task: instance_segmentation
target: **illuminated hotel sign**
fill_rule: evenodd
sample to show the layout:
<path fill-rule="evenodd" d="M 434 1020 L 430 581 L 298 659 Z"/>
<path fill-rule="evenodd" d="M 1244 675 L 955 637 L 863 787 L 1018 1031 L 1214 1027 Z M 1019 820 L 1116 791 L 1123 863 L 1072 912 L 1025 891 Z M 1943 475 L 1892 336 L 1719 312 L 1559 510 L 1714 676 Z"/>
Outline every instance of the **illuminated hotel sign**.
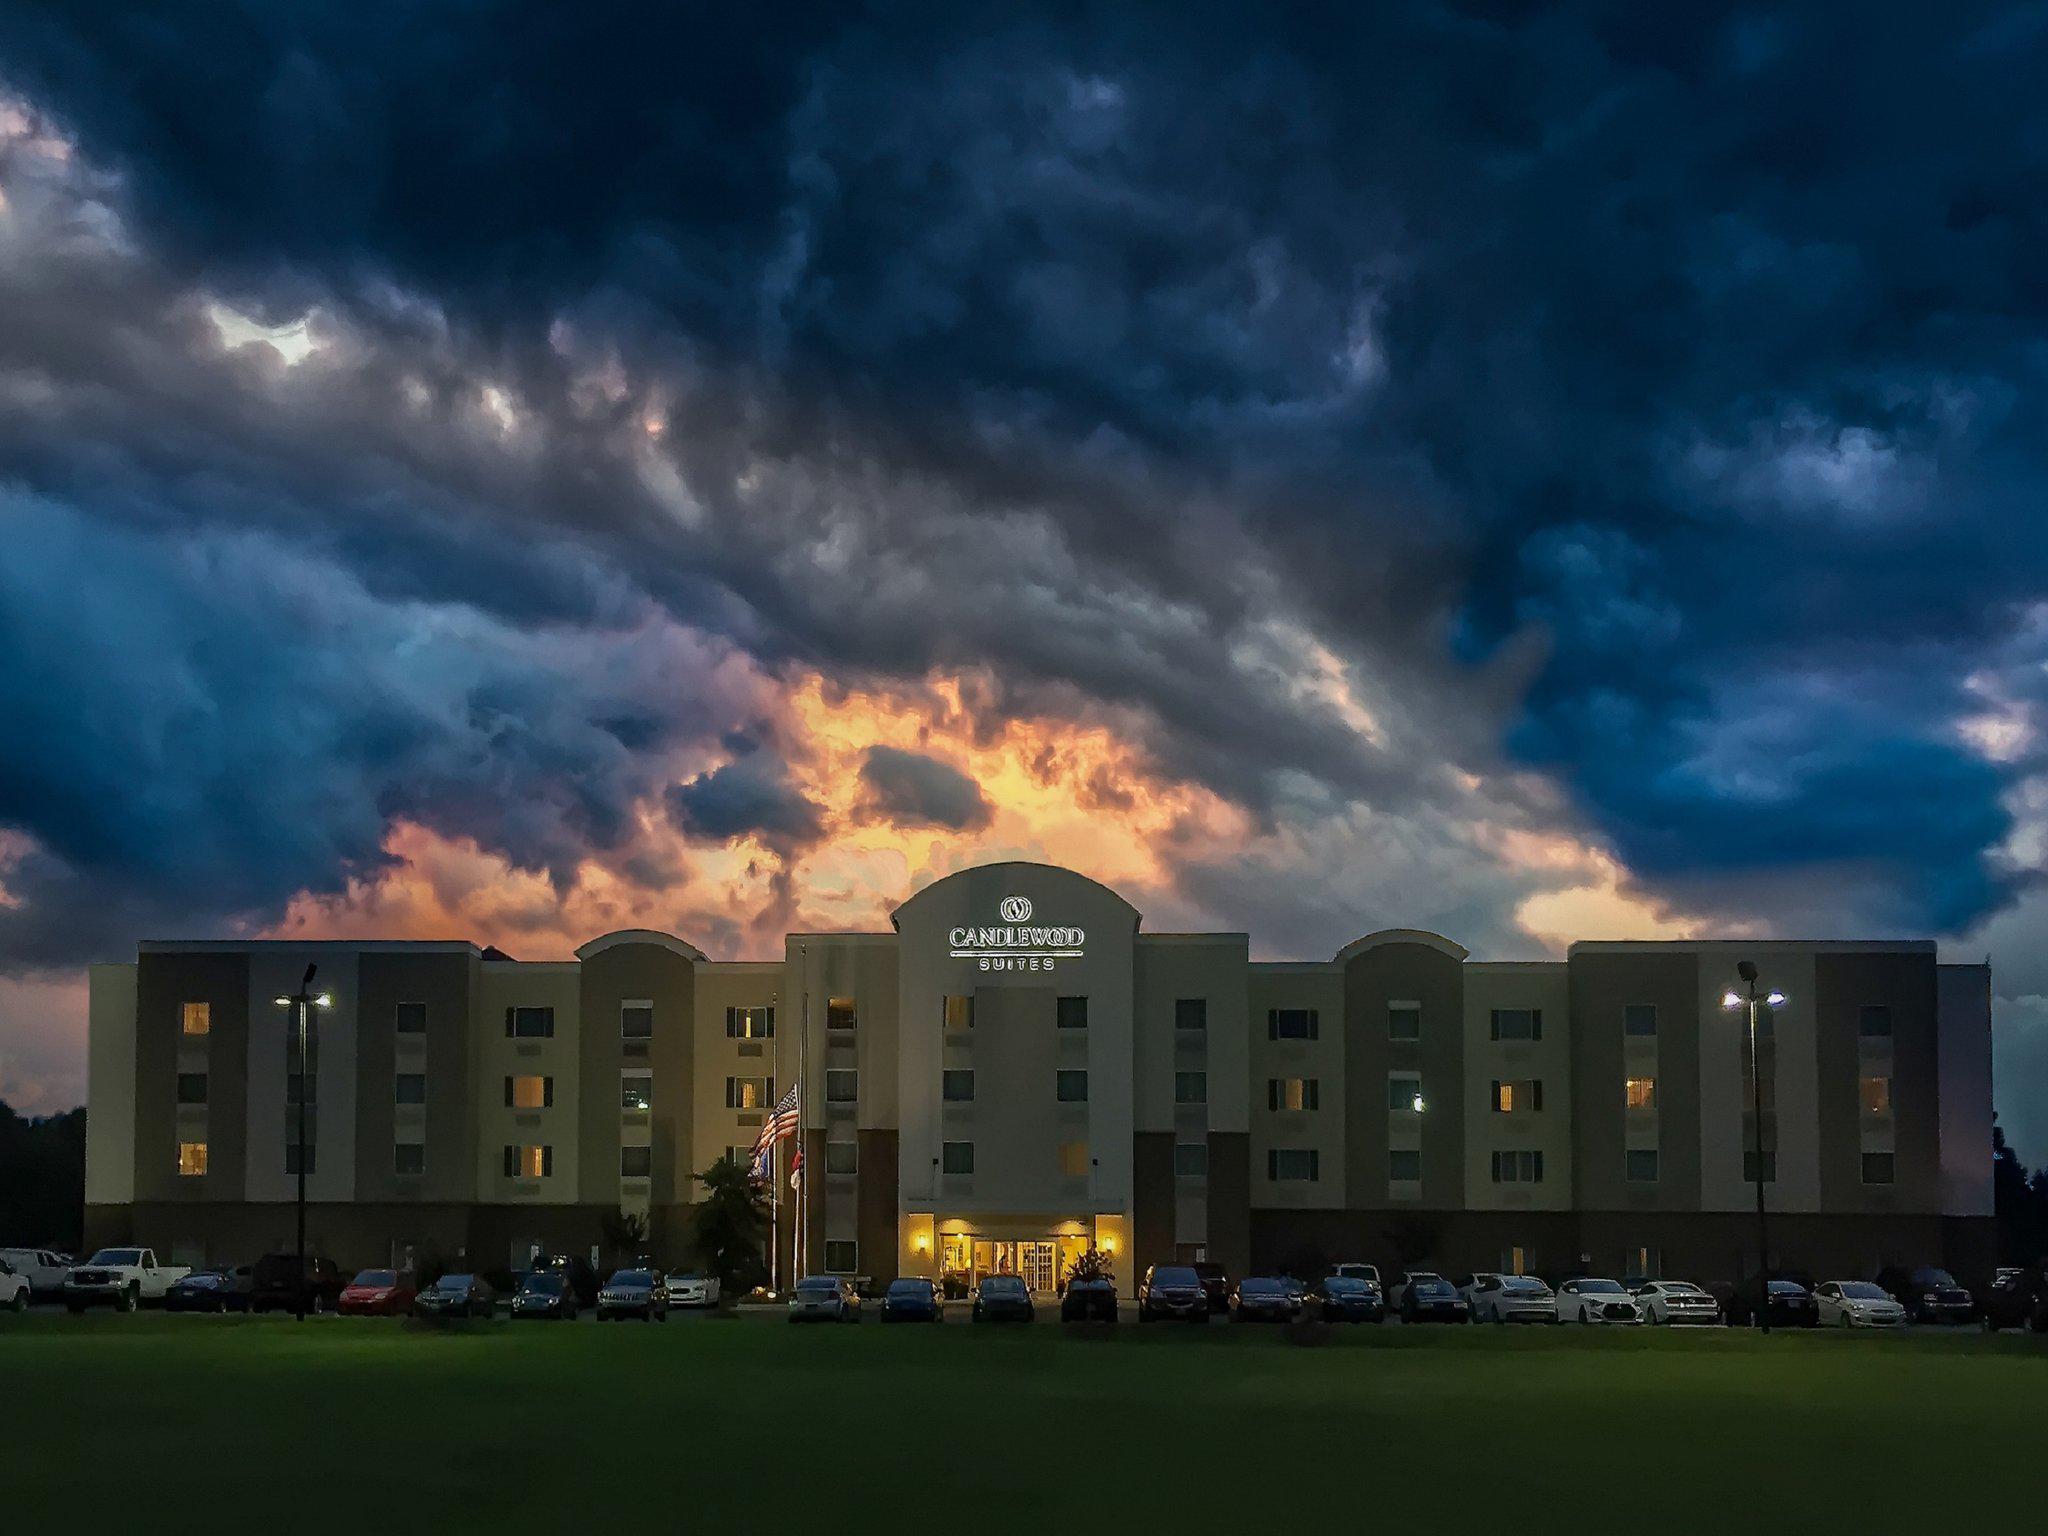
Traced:
<path fill-rule="evenodd" d="M 1059 960 L 1082 959 L 1086 933 L 1081 928 L 1031 925 L 1032 902 L 1021 895 L 1004 896 L 998 907 L 1001 925 L 985 927 L 954 927 L 948 932 L 951 958 L 975 960 L 982 971 L 1051 971 Z"/>

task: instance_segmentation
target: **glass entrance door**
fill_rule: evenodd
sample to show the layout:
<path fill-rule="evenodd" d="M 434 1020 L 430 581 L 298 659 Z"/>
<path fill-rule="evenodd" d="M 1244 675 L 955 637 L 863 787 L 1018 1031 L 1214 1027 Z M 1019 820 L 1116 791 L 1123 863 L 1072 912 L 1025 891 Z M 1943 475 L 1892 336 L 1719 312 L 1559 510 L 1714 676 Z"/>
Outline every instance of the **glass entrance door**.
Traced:
<path fill-rule="evenodd" d="M 1059 1260 L 1056 1244 L 1050 1240 L 1005 1241 L 976 1239 L 971 1244 L 971 1283 L 976 1284 L 987 1275 L 1015 1275 L 1023 1279 L 1028 1289 L 1035 1293 L 1051 1294 L 1057 1285 Z"/>

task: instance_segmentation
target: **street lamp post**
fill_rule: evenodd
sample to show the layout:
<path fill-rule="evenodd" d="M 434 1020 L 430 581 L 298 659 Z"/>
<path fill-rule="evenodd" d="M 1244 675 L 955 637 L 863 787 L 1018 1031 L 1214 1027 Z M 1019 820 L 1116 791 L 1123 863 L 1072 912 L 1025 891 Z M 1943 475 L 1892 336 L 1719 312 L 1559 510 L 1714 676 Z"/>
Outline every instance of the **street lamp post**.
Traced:
<path fill-rule="evenodd" d="M 1757 1314 L 1762 1331 L 1767 1334 L 1770 1330 L 1767 1220 L 1766 1213 L 1764 1152 L 1761 1111 L 1761 1066 L 1758 1044 L 1759 1007 L 1777 1008 L 1787 1000 L 1781 991 L 1760 989 L 1757 966 L 1746 960 L 1738 963 L 1737 972 L 1747 991 L 1740 993 L 1730 989 L 1723 997 L 1723 1007 L 1730 1011 L 1747 1010 L 1752 1094 L 1754 1177 L 1758 1226 L 1759 1260 L 1759 1282 Z"/>
<path fill-rule="evenodd" d="M 329 993 L 312 994 L 311 987 L 318 965 L 308 964 L 297 993 L 276 997 L 275 1004 L 292 1009 L 298 1090 L 296 1109 L 296 1173 L 297 1275 L 295 1290 L 295 1317 L 302 1322 L 306 1314 L 307 1274 L 306 1245 L 306 1208 L 307 1148 L 306 1132 L 308 1035 L 312 1008 L 329 1008 L 333 1002 Z"/>

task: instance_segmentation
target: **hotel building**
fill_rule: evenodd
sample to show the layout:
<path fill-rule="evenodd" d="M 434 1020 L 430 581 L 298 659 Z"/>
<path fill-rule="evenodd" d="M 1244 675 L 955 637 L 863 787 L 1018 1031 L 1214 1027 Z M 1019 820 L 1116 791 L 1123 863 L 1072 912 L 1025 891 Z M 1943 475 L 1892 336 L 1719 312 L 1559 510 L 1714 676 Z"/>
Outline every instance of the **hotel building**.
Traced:
<path fill-rule="evenodd" d="M 1940 963 L 1932 942 L 1582 942 L 1554 962 L 1479 962 L 1448 937 L 1398 928 L 1364 935 L 1324 960 L 1252 961 L 1245 933 L 1150 933 L 1126 899 L 1080 873 L 1004 862 L 941 878 L 901 904 L 888 932 L 790 934 L 779 961 L 716 961 L 671 934 L 627 930 L 592 939 L 568 962 L 520 962 L 465 942 L 154 942 L 91 973 L 87 1242 L 144 1241 L 186 1263 L 241 1261 L 291 1244 L 299 1116 L 306 1116 L 311 1243 L 346 1266 L 433 1257 L 486 1270 L 521 1267 L 533 1250 L 587 1252 L 620 1210 L 645 1216 L 650 1249 L 682 1264 L 696 1173 L 751 1142 L 780 1091 L 801 1076 L 807 1269 L 870 1276 L 1015 1271 L 1043 1290 L 1088 1242 L 1107 1250 L 1127 1292 L 1148 1263 L 1207 1256 L 1233 1272 L 1352 1259 L 1463 1269 L 1568 1269 L 1728 1279 L 1755 1266 L 1750 1044 L 1745 1017 L 1720 1005 L 1745 958 L 1789 1001 L 1766 1016 L 1757 1051 L 1774 1263 L 1842 1275 L 1910 1259 L 1975 1272 L 1991 1258 L 1991 1057 L 1988 967 Z M 330 996 L 302 1082 L 281 1007 L 310 962 Z"/>

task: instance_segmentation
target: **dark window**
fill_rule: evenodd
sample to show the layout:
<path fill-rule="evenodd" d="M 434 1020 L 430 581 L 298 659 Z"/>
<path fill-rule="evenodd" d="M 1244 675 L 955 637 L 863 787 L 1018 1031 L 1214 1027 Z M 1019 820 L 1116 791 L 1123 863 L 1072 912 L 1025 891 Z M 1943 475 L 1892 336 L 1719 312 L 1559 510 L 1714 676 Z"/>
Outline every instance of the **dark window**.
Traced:
<path fill-rule="evenodd" d="M 1206 1030 L 1206 998 L 1182 998 L 1175 1001 L 1175 1025 L 1177 1029 L 1190 1030 Z"/>
<path fill-rule="evenodd" d="M 826 1173 L 833 1175 L 854 1175 L 857 1171 L 858 1143 L 849 1141 L 829 1141 L 826 1146 Z"/>
<path fill-rule="evenodd" d="M 1869 1185 L 1888 1185 L 1894 1183 L 1895 1169 L 1895 1154 L 1890 1152 L 1864 1152 L 1862 1156 L 1862 1182 Z"/>
<path fill-rule="evenodd" d="M 644 1111 L 650 1109 L 652 1092 L 652 1074 L 645 1072 L 629 1072 L 621 1074 L 621 1109 L 629 1111 Z"/>
<path fill-rule="evenodd" d="M 1317 1181 L 1319 1177 L 1319 1152 L 1314 1149 L 1288 1149 L 1274 1148 L 1268 1150 L 1268 1176 L 1270 1181 Z"/>
<path fill-rule="evenodd" d="M 397 1104 L 422 1105 L 426 1103 L 426 1078 L 424 1074 L 396 1074 L 394 1099 Z"/>
<path fill-rule="evenodd" d="M 971 1102 L 975 1096 L 974 1073 L 972 1069 L 947 1069 L 942 1072 L 942 1099 L 953 1102 Z"/>
<path fill-rule="evenodd" d="M 1063 1069 L 1056 1071 L 1056 1099 L 1060 1102 L 1085 1102 L 1088 1097 L 1088 1073 L 1084 1070 Z"/>
<path fill-rule="evenodd" d="M 1894 1032 L 1890 1007 L 1883 1005 L 1866 1005 L 1861 1008 L 1859 1019 L 1859 1035 L 1863 1038 L 1890 1038 Z M 1869 1180 L 1865 1182 L 1889 1182 L 1884 1181 Z"/>
<path fill-rule="evenodd" d="M 506 1010 L 505 1030 L 507 1037 L 524 1038 L 551 1038 L 554 1033 L 554 1011 L 552 1007 L 511 1007 Z"/>
<path fill-rule="evenodd" d="M 298 1072 L 288 1072 L 286 1080 L 286 1101 L 288 1105 L 317 1103 L 317 1074 L 302 1074 Z"/>
<path fill-rule="evenodd" d="M 1388 1038 L 1393 1041 L 1419 1041 L 1422 1010 L 1416 1005 L 1391 1005 L 1388 1010 Z"/>
<path fill-rule="evenodd" d="M 1409 1183 L 1419 1182 L 1421 1177 L 1421 1153 L 1414 1149 L 1395 1149 L 1389 1151 L 1389 1181 Z"/>
<path fill-rule="evenodd" d="M 1319 1028 L 1317 1011 L 1312 1009 L 1269 1009 L 1269 1040 L 1318 1039 Z"/>
<path fill-rule="evenodd" d="M 651 1146 L 629 1146 L 620 1148 L 620 1174 L 626 1178 L 650 1178 L 652 1165 Z"/>
<path fill-rule="evenodd" d="M 1420 1078 L 1412 1075 L 1390 1074 L 1388 1080 L 1388 1106 L 1391 1111 L 1410 1113 L 1419 1113 L 1414 1102 L 1423 1092 Z"/>
<path fill-rule="evenodd" d="M 825 1075 L 825 1100 L 830 1103 L 852 1103 L 858 1100 L 858 1073 L 856 1069 L 829 1069 Z"/>
<path fill-rule="evenodd" d="M 1175 1143 L 1174 1150 L 1174 1171 L 1177 1176 L 1193 1178 L 1207 1177 L 1208 1167 L 1208 1148 L 1205 1142 Z"/>
<path fill-rule="evenodd" d="M 1175 1103 L 1183 1105 L 1206 1104 L 1206 1072 L 1176 1072 L 1175 1077 Z"/>
<path fill-rule="evenodd" d="M 1653 1037 L 1658 1034 L 1656 1005 L 1633 1004 L 1624 1006 L 1624 1034 L 1628 1036 Z"/>
<path fill-rule="evenodd" d="M 1745 1183 L 1754 1183 L 1757 1179 L 1757 1154 L 1752 1148 L 1743 1152 L 1743 1179 Z M 1775 1151 L 1767 1150 L 1762 1154 L 1763 1182 L 1767 1184 L 1776 1182 L 1777 1168 Z"/>
<path fill-rule="evenodd" d="M 1541 1182 L 1543 1178 L 1543 1152 L 1532 1148 L 1492 1152 L 1492 1181 L 1496 1183 L 1526 1183 Z"/>
<path fill-rule="evenodd" d="M 853 1240 L 826 1240 L 824 1247 L 824 1259 L 826 1271 L 834 1273 L 851 1274 L 857 1267 L 857 1243 Z"/>
<path fill-rule="evenodd" d="M 413 1142 L 401 1142 L 394 1145 L 394 1173 L 399 1176 L 418 1176 L 424 1173 L 425 1147 L 423 1143 Z"/>
<path fill-rule="evenodd" d="M 726 1031 L 729 1038 L 740 1039 L 764 1039 L 773 1037 L 775 1030 L 775 1009 L 771 1006 L 752 1007 L 728 1007 L 726 1011 Z"/>
<path fill-rule="evenodd" d="M 398 1002 L 394 1009 L 394 1031 L 400 1034 L 419 1034 L 427 1031 L 427 1005 L 423 1002 Z"/>
<path fill-rule="evenodd" d="M 829 1030 L 855 1030 L 857 1026 L 857 1011 L 854 998 L 848 997 L 831 997 L 827 999 L 826 1014 L 826 1025 Z"/>
<path fill-rule="evenodd" d="M 1491 1011 L 1491 1039 L 1498 1041 L 1538 1041 L 1542 1038 L 1540 1009 L 1497 1009 Z"/>
<path fill-rule="evenodd" d="M 299 1147 L 295 1141 L 287 1141 L 285 1149 L 285 1172 L 288 1177 L 296 1177 L 299 1171 Z M 315 1174 L 317 1145 L 309 1141 L 305 1147 L 305 1173 L 310 1178 Z"/>
<path fill-rule="evenodd" d="M 622 1004 L 620 1014 L 622 1039 L 630 1041 L 650 1041 L 654 1031 L 654 1011 L 651 1005 L 641 1004 Z"/>
<path fill-rule="evenodd" d="M 176 1103 L 183 1105 L 203 1105 L 207 1103 L 208 1089 L 208 1076 L 204 1073 L 182 1073 L 177 1076 L 176 1089 Z"/>
<path fill-rule="evenodd" d="M 974 1143 L 965 1141 L 948 1141 L 942 1143 L 942 1172 L 948 1175 L 971 1175 L 974 1171 Z"/>
<path fill-rule="evenodd" d="M 1625 1179 L 1630 1182 L 1656 1182 L 1659 1176 L 1659 1153 L 1653 1149 L 1630 1149 L 1625 1152 Z"/>
<path fill-rule="evenodd" d="M 1056 999 L 1056 1026 L 1061 1029 L 1081 1029 L 1086 1027 L 1088 1022 L 1088 999 L 1084 996 L 1061 996 Z"/>

